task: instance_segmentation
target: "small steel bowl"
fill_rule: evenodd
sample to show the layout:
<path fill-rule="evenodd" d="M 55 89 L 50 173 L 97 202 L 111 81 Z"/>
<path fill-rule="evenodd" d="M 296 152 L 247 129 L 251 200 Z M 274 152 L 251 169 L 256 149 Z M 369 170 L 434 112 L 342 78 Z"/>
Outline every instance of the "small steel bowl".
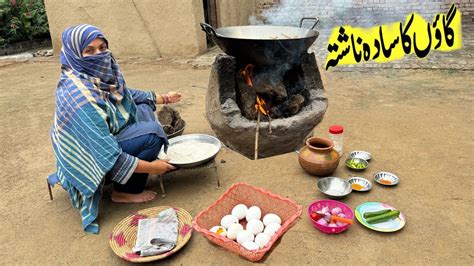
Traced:
<path fill-rule="evenodd" d="M 352 188 L 350 183 L 346 180 L 341 178 L 335 177 L 328 177 L 324 178 L 318 179 L 317 186 L 320 192 L 326 195 L 331 198 L 337 199 L 342 198 L 346 196 L 352 192 Z"/>
<path fill-rule="evenodd" d="M 366 160 L 359 158 L 347 158 L 345 161 L 345 165 L 350 169 L 356 171 L 362 171 L 368 168 L 368 162 Z M 363 167 L 361 168 L 356 168 L 352 167 L 349 163 L 352 161 L 356 163 L 362 163 L 363 165 Z"/>
<path fill-rule="evenodd" d="M 379 172 L 374 175 L 374 181 L 382 185 L 389 186 L 393 186 L 398 184 L 399 182 L 399 178 L 395 174 L 388 172 Z"/>
<path fill-rule="evenodd" d="M 372 159 L 372 155 L 368 152 L 364 151 L 353 151 L 348 154 L 348 158 L 358 158 L 363 159 L 367 161 L 370 161 Z"/>
<path fill-rule="evenodd" d="M 347 181 L 350 183 L 353 190 L 361 192 L 369 191 L 372 187 L 372 183 L 368 180 L 364 178 L 360 177 L 352 177 Z M 353 185 L 355 184 L 359 184 L 358 185 L 362 186 L 362 189 L 355 189 Z"/>

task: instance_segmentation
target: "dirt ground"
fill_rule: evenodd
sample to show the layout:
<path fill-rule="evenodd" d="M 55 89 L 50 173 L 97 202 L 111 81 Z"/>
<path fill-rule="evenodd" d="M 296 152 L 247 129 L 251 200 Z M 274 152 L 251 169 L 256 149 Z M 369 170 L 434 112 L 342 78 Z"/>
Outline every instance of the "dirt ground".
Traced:
<path fill-rule="evenodd" d="M 216 189 L 214 172 L 208 169 L 186 174 L 175 174 L 165 181 L 167 198 L 156 198 L 152 203 L 123 205 L 111 203 L 108 189 L 101 204 L 99 222 L 102 231 L 97 235 L 88 235 L 81 230 L 79 213 L 71 205 L 66 193 L 59 187 L 54 188 L 54 201 L 49 200 L 45 178 L 55 167 L 49 133 L 54 111 L 54 92 L 59 73 L 59 62 L 54 59 L 48 62 L 30 62 L 10 64 L 0 67 L 0 141 L 0 175 L 3 191 L 0 195 L 0 210 L 2 214 L 0 241 L 0 263 L 5 265 L 34 263 L 41 264 L 126 264 L 114 254 L 108 244 L 109 233 L 119 221 L 134 211 L 160 205 L 170 205 L 184 208 L 194 215 L 211 204 L 233 183 L 246 182 L 292 199 L 302 205 L 304 211 L 298 223 L 287 232 L 261 263 L 295 265 L 310 264 L 431 264 L 468 265 L 474 263 L 473 238 L 473 176 L 474 76 L 472 71 L 423 70 L 368 70 L 364 72 L 324 72 L 324 82 L 330 105 L 322 123 L 316 127 L 314 135 L 327 136 L 327 127 L 332 124 L 342 124 L 346 128 L 344 144 L 345 151 L 360 149 L 370 151 L 374 158 L 369 167 L 362 175 L 371 180 L 374 173 L 383 170 L 396 173 L 402 181 L 395 188 L 386 188 L 375 184 L 369 193 L 353 193 L 341 201 L 354 208 L 367 201 L 385 202 L 399 208 L 408 218 L 404 229 L 396 233 L 386 234 L 368 230 L 357 222 L 347 231 L 339 235 L 326 235 L 312 227 L 305 211 L 309 203 L 325 197 L 316 189 L 317 178 L 306 174 L 298 165 L 296 152 L 256 161 L 252 161 L 224 147 L 218 156 L 218 173 L 223 187 Z M 186 98 L 176 105 L 188 125 L 185 133 L 213 133 L 204 116 L 204 100 L 210 70 L 175 65 L 174 64 L 121 64 L 127 82 L 131 87 L 158 91 L 181 90 Z M 161 262 L 175 265 L 218 264 L 251 264 L 247 261 L 212 244 L 195 231 L 190 241 L 180 252 Z M 333 175 L 346 178 L 352 173 L 341 164 Z M 152 178 L 148 184 L 150 189 L 159 190 L 158 180 Z"/>

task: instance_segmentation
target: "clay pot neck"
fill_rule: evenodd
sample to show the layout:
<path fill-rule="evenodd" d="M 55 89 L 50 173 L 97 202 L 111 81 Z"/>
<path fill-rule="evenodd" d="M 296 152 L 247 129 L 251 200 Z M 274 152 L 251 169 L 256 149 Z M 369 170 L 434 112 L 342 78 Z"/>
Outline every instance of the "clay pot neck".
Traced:
<path fill-rule="evenodd" d="M 306 142 L 306 144 L 310 150 L 321 153 L 329 153 L 333 149 L 334 145 L 333 141 L 329 139 L 325 138 L 317 137 L 310 137 Z"/>

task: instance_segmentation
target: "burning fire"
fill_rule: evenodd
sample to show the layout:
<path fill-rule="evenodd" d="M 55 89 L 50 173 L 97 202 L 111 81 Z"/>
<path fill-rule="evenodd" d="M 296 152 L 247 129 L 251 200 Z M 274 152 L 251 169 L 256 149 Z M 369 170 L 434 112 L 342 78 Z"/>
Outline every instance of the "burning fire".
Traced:
<path fill-rule="evenodd" d="M 255 108 L 256 110 L 261 112 L 264 115 L 269 115 L 269 114 L 268 110 L 265 110 L 265 101 L 262 99 L 257 95 L 256 97 L 256 101 Z"/>
<path fill-rule="evenodd" d="M 254 65 L 250 64 L 247 64 L 241 71 L 241 75 L 245 78 L 245 82 L 249 87 L 253 88 L 253 84 L 252 80 L 253 72 Z M 257 95 L 256 98 L 256 102 L 255 107 L 256 111 L 261 113 L 264 115 L 269 116 L 269 110 L 266 109 L 266 104 L 264 99 Z"/>
<path fill-rule="evenodd" d="M 253 71 L 254 65 L 250 64 L 249 63 L 246 67 L 241 70 L 241 75 L 245 78 L 245 82 L 249 87 L 253 87 L 253 83 L 251 79 L 251 78 L 253 75 Z"/>
<path fill-rule="evenodd" d="M 260 119 L 260 113 L 268 117 L 269 123 L 269 134 L 273 133 L 272 132 L 271 127 L 271 118 L 269 114 L 269 112 L 266 108 L 265 102 L 263 98 L 259 97 L 258 93 L 257 95 L 256 93 L 256 99 L 255 108 L 257 112 L 256 134 L 255 135 L 255 147 L 254 160 L 258 159 L 258 141 L 259 137 Z M 245 81 L 245 83 L 251 88 L 255 87 L 254 86 L 252 81 L 253 71 L 254 65 L 250 64 L 248 64 L 242 69 L 240 73 L 244 77 Z"/>

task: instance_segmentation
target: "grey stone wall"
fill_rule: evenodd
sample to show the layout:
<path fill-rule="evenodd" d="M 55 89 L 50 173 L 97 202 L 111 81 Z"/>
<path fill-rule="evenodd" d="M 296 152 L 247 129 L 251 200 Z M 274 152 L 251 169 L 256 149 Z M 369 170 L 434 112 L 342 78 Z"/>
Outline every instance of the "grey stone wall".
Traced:
<path fill-rule="evenodd" d="M 431 21 L 437 13 L 446 13 L 449 9 L 450 5 L 454 2 L 462 14 L 462 21 L 463 27 L 473 27 L 474 0 L 459 0 L 455 1 L 441 0 L 348 0 L 256 0 L 256 8 L 257 18 L 267 24 L 280 25 L 297 26 L 301 17 L 320 17 L 320 22 L 319 29 L 325 30 L 340 25 L 350 25 L 354 26 L 365 27 L 401 21 L 405 21 L 406 16 L 411 13 L 416 12 L 423 16 L 427 21 Z"/>

